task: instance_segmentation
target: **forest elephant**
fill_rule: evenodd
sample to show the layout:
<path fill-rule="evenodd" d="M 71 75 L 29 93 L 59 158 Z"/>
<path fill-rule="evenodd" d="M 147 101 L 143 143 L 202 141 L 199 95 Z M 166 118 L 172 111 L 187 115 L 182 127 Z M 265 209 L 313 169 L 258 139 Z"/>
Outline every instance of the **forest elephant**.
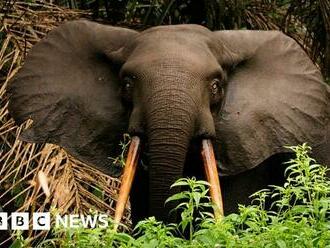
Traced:
<path fill-rule="evenodd" d="M 124 133 L 139 137 L 141 141 L 140 157 L 146 166 L 138 165 L 130 195 L 133 223 L 148 216 L 156 216 L 158 220 L 173 221 L 169 211 L 173 206 L 164 203 L 166 199 L 179 189 L 170 189 L 170 185 L 183 176 L 203 177 L 201 153 L 201 141 L 206 139 L 212 142 L 221 181 L 225 213 L 234 212 L 238 203 L 246 203 L 250 194 L 266 185 L 280 183 L 283 177 L 281 162 L 288 153 L 285 145 L 296 145 L 306 142 L 313 148 L 313 156 L 321 163 L 330 165 L 330 88 L 323 80 L 321 74 L 299 45 L 291 38 L 278 31 L 211 31 L 199 25 L 177 25 L 153 27 L 140 32 L 124 28 L 104 25 L 85 20 L 66 22 L 49 33 L 47 37 L 33 47 L 20 70 L 8 86 L 9 110 L 18 125 L 30 118 L 33 124 L 21 135 L 21 139 L 29 142 L 58 144 L 76 158 L 112 176 L 118 176 L 120 171 L 112 165 L 111 157 L 115 157 L 120 148 L 118 144 Z"/>

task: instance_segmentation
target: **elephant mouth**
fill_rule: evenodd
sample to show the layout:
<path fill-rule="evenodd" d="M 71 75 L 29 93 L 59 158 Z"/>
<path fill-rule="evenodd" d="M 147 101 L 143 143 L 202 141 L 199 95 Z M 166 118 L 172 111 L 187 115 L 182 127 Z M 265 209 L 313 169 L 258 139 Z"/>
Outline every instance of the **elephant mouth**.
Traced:
<path fill-rule="evenodd" d="M 213 204 L 214 213 L 215 219 L 219 219 L 224 215 L 222 198 L 220 185 L 217 166 L 212 143 L 210 139 L 203 139 L 201 142 L 201 156 L 203 161 L 206 178 L 209 184 L 209 190 L 211 199 Z M 127 202 L 129 194 L 134 178 L 139 158 L 140 153 L 141 141 L 138 136 L 133 136 L 131 142 L 128 152 L 126 163 L 124 170 L 120 189 L 116 207 L 115 214 L 114 222 L 115 224 L 114 229 L 117 229 L 124 212 L 125 206 Z"/>

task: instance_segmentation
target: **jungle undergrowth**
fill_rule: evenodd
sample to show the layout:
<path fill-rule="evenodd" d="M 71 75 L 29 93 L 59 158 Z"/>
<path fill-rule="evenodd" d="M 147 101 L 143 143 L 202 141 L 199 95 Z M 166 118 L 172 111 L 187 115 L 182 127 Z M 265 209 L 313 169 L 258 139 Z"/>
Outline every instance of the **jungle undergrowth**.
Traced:
<path fill-rule="evenodd" d="M 168 198 L 167 202 L 174 201 L 178 203 L 174 211 L 179 211 L 181 218 L 179 223 L 166 225 L 152 217 L 139 222 L 135 227 L 132 234 L 112 231 L 112 225 L 105 229 L 98 228 L 90 229 L 77 228 L 73 229 L 59 228 L 52 229 L 54 238 L 42 241 L 37 247 L 92 247 L 96 248 L 105 247 L 221 247 L 330 247 L 330 182 L 326 175 L 328 168 L 318 164 L 309 155 L 311 148 L 305 144 L 298 146 L 288 147 L 297 157 L 287 162 L 288 166 L 285 173 L 287 179 L 283 186 L 271 186 L 252 195 L 252 204 L 248 206 L 239 205 L 239 213 L 229 215 L 220 220 L 215 220 L 212 214 L 205 212 L 211 205 L 208 193 L 208 183 L 191 178 L 181 178 L 172 187 L 183 187 L 187 189 Z M 16 245 L 11 247 L 28 247 L 23 238 L 18 234 Z M 264 205 L 268 199 L 273 199 L 272 209 L 266 209 Z M 188 231 L 188 238 L 182 234 Z"/>
<path fill-rule="evenodd" d="M 123 168 L 125 165 L 125 161 L 126 155 L 128 151 L 128 149 L 130 142 L 130 135 L 126 133 L 125 133 L 120 141 L 119 145 L 121 149 L 121 152 L 116 158 L 110 157 L 111 161 L 112 159 L 112 163 L 115 167 L 116 166 Z"/>

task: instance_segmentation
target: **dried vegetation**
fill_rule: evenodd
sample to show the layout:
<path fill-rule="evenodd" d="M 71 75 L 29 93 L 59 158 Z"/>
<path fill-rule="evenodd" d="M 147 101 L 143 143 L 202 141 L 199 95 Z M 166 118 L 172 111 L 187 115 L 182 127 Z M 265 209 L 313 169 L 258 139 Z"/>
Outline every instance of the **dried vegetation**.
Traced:
<path fill-rule="evenodd" d="M 62 149 L 56 145 L 48 144 L 41 145 L 28 143 L 19 140 L 18 138 L 22 130 L 28 126 L 29 122 L 17 127 L 7 111 L 8 99 L 6 92 L 6 85 L 19 69 L 28 50 L 50 30 L 64 21 L 89 16 L 89 13 L 77 10 L 64 9 L 51 4 L 44 4 L 17 2 L 7 2 L 1 9 L 1 26 L 0 33 L 1 37 L 0 64 L 0 95 L 1 99 L 0 112 L 0 207 L 7 211 L 25 211 L 29 212 L 44 211 L 49 211 L 51 205 L 56 207 L 60 214 L 77 213 L 85 213 L 92 209 L 107 213 L 111 216 L 114 214 L 115 201 L 120 184 L 119 180 L 108 176 L 72 158 Z M 38 176 L 39 171 L 45 172 L 50 190 L 50 196 L 46 197 L 42 190 Z M 46 234 L 31 230 L 28 235 L 31 239 L 35 239 Z M 129 212 L 128 210 L 123 222 L 129 225 Z"/>

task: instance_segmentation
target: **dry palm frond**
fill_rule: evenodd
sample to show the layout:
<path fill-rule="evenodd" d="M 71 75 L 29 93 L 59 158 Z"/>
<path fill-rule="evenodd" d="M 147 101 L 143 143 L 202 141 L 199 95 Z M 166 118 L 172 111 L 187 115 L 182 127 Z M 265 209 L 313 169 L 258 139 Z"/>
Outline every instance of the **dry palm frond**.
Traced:
<path fill-rule="evenodd" d="M 330 26 L 330 4 L 329 0 L 311 1 L 306 1 L 292 0 L 284 16 L 282 26 L 283 31 L 292 37 L 294 37 L 305 49 L 312 60 L 319 65 L 323 73 L 326 77 L 330 77 Z"/>
<path fill-rule="evenodd" d="M 29 212 L 48 211 L 52 205 L 58 209 L 60 214 L 79 213 L 88 213 L 91 209 L 106 213 L 113 216 L 115 201 L 119 187 L 120 181 L 110 177 L 72 158 L 62 149 L 56 145 L 48 144 L 39 145 L 23 142 L 18 139 L 20 134 L 30 123 L 29 121 L 18 127 L 11 118 L 7 110 L 8 99 L 5 93 L 8 82 L 16 73 L 21 65 L 28 50 L 50 30 L 64 21 L 88 16 L 88 13 L 60 8 L 51 4 L 42 4 L 7 1 L 2 6 L 0 37 L 0 95 L 1 99 L 0 112 L 0 206 L 9 212 L 14 211 L 25 211 Z M 45 236 L 46 233 L 29 230 L 26 234 L 32 241 L 38 237 Z M 41 187 L 45 188 L 46 181 L 50 194 L 48 198 Z M 129 211 L 124 218 L 124 224 L 129 224 Z"/>
<path fill-rule="evenodd" d="M 321 70 L 326 77 L 330 77 L 330 4 L 329 0 L 311 1 L 302 1 L 298 0 L 286 1 L 253 0 L 246 3 L 242 18 L 243 22 L 248 29 L 273 30 L 280 30 L 296 40 L 305 50 L 308 55 Z M 242 1 L 235 1 L 235 7 L 242 5 Z M 231 0 L 226 1 L 231 2 Z"/>
<path fill-rule="evenodd" d="M 243 20 L 244 18 L 246 24 L 249 29 L 268 30 L 279 30 L 280 28 L 275 17 L 274 9 L 276 9 L 277 13 L 278 14 L 279 14 L 279 10 L 267 1 L 260 0 L 256 0 L 244 9 L 244 13 Z"/>

